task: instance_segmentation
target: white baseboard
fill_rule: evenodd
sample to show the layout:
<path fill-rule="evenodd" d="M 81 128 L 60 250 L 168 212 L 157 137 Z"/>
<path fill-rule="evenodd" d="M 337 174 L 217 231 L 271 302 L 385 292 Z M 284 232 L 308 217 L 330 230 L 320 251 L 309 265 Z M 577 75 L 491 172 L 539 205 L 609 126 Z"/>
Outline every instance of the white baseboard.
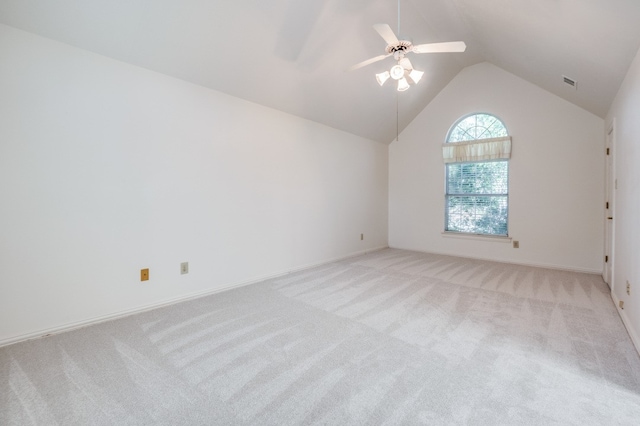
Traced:
<path fill-rule="evenodd" d="M 568 267 L 560 265 L 548 264 L 531 262 L 521 261 L 515 261 L 498 259 L 486 257 L 476 256 L 461 255 L 457 253 L 453 253 L 433 251 L 429 251 L 418 249 L 389 246 L 391 248 L 403 250 L 414 251 L 424 253 L 442 255 L 450 256 L 469 259 L 489 261 L 493 262 L 535 267 L 547 269 L 559 270 L 573 272 L 602 275 L 602 270 L 584 268 Z"/>
<path fill-rule="evenodd" d="M 388 246 L 381 246 L 374 248 L 363 250 L 346 255 L 304 265 L 278 272 L 253 278 L 249 280 L 237 283 L 230 284 L 217 289 L 194 293 L 149 304 L 122 311 L 115 312 L 111 314 L 95 317 L 84 320 L 73 322 L 50 328 L 40 330 L 30 333 L 14 336 L 0 340 L 0 347 L 38 338 L 46 337 L 104 322 L 117 319 L 136 314 L 171 305 L 207 296 L 282 276 L 292 273 L 335 262 L 370 253 L 388 248 Z"/>
<path fill-rule="evenodd" d="M 626 329 L 639 355 L 640 355 L 640 336 L 633 326 L 633 325 L 626 314 L 625 310 L 620 308 L 619 305 L 620 301 L 616 295 L 612 291 L 611 297 L 619 314 Z"/>

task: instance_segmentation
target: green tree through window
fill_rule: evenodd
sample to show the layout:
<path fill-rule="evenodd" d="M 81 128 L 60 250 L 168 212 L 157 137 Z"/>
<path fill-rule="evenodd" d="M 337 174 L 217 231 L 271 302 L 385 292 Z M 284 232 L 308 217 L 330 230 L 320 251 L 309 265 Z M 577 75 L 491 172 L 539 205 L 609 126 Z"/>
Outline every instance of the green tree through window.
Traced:
<path fill-rule="evenodd" d="M 452 163 L 446 165 L 446 215 L 445 231 L 504 236 L 508 235 L 507 221 L 508 217 L 508 160 Z M 447 138 L 447 143 L 480 140 L 508 136 L 507 130 L 502 122 L 494 116 L 487 114 L 475 114 L 461 119 L 453 126 Z"/>

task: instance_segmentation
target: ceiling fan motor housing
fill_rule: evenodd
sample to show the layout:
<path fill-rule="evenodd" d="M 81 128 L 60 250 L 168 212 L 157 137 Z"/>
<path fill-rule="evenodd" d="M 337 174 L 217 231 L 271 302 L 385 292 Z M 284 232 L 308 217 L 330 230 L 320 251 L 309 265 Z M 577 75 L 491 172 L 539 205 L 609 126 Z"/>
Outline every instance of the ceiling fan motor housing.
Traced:
<path fill-rule="evenodd" d="M 411 42 L 406 40 L 399 40 L 398 43 L 392 45 L 388 45 L 385 50 L 389 54 L 394 54 L 394 56 L 397 54 L 401 54 L 403 55 L 408 52 L 412 51 L 413 46 Z"/>

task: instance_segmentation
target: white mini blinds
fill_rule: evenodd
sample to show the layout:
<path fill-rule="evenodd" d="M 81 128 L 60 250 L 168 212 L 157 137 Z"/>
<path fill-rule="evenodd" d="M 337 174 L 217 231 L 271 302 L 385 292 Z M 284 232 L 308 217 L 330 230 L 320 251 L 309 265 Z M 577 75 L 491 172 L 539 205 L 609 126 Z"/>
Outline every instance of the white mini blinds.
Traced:
<path fill-rule="evenodd" d="M 511 136 L 497 138 L 444 143 L 442 146 L 444 163 L 452 163 L 471 162 L 505 159 L 510 159 L 511 153 Z"/>

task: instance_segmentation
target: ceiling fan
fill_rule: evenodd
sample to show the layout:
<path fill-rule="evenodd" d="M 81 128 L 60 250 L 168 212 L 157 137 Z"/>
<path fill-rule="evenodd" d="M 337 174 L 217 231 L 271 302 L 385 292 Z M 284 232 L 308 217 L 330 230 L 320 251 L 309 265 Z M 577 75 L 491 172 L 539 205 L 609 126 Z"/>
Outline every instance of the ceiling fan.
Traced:
<path fill-rule="evenodd" d="M 397 91 L 406 91 L 410 86 L 410 82 L 415 84 L 421 79 L 424 72 L 414 69 L 410 61 L 406 56 L 410 53 L 422 54 L 423 53 L 435 53 L 464 52 L 466 49 L 466 45 L 463 41 L 432 43 L 413 45 L 412 41 L 404 40 L 399 40 L 391 28 L 388 24 L 376 24 L 372 26 L 384 40 L 387 44 L 385 50 L 385 54 L 374 57 L 359 63 L 349 68 L 349 72 L 382 60 L 392 55 L 397 63 L 388 71 L 382 73 L 376 74 L 376 79 L 381 86 L 390 78 L 397 80 Z"/>

